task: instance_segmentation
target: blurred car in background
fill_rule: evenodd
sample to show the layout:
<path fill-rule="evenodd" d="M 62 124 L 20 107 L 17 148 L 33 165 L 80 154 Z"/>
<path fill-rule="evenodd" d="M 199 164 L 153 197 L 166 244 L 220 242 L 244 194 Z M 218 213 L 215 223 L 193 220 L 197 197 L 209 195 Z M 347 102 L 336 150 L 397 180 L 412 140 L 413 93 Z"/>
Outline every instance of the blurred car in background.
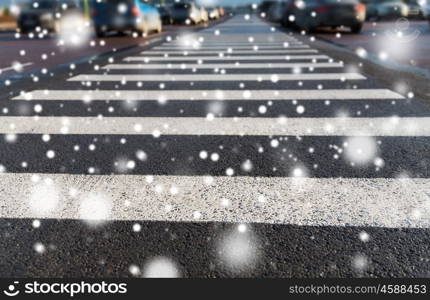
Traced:
<path fill-rule="evenodd" d="M 293 26 L 308 31 L 312 31 L 318 27 L 329 27 L 336 28 L 341 26 L 350 28 L 351 32 L 355 33 L 359 33 L 361 30 L 366 17 L 366 6 L 356 0 L 301 0 L 297 1 L 290 1 L 284 9 L 281 23 L 287 26 Z"/>
<path fill-rule="evenodd" d="M 272 0 L 263 0 L 258 6 L 258 11 L 260 15 L 260 16 L 265 17 L 267 12 L 268 11 L 270 7 L 276 1 Z"/>
<path fill-rule="evenodd" d="M 218 9 L 220 17 L 223 17 L 225 14 L 225 9 L 222 7 L 218 7 Z"/>
<path fill-rule="evenodd" d="M 92 17 L 95 30 L 97 36 L 104 36 L 107 32 L 112 31 L 120 32 L 135 31 L 147 35 L 152 32 L 156 32 L 158 33 L 162 31 L 162 22 L 159 13 L 157 9 L 149 5 L 142 0 L 92 0 Z"/>
<path fill-rule="evenodd" d="M 69 0 L 41 0 L 37 1 L 31 1 L 22 7 L 21 11 L 18 17 L 17 24 L 18 28 L 21 33 L 28 33 L 37 29 L 40 31 L 44 31 L 58 33 L 60 30 L 61 19 L 71 14 L 80 13 L 80 9 L 77 1 Z"/>
<path fill-rule="evenodd" d="M 424 18 L 430 23 L 430 2 L 429 0 L 425 1 L 425 0 L 422 2 L 420 2 Z"/>
<path fill-rule="evenodd" d="M 286 1 L 263 1 L 262 6 L 263 4 L 263 7 L 261 11 L 266 19 L 271 22 L 280 22 L 282 19 L 285 11 L 285 7 L 287 3 Z"/>
<path fill-rule="evenodd" d="M 367 21 L 372 19 L 377 20 L 399 18 L 404 17 L 404 18 L 408 17 L 409 9 L 408 5 L 401 0 L 373 0 L 366 3 L 367 12 L 366 15 Z"/>
<path fill-rule="evenodd" d="M 220 12 L 220 10 L 216 7 L 210 7 L 212 8 L 207 8 L 209 16 L 209 19 L 214 20 L 219 19 L 221 17 Z"/>
<path fill-rule="evenodd" d="M 424 17 L 423 9 L 420 3 L 416 0 L 404 0 L 404 2 L 408 7 L 408 18 L 415 19 L 423 19 Z"/>
<path fill-rule="evenodd" d="M 206 9 L 207 8 L 201 7 L 200 8 L 200 12 L 201 22 L 207 22 L 209 21 L 209 17 L 208 12 Z"/>
<path fill-rule="evenodd" d="M 176 24 L 198 24 L 202 21 L 200 9 L 193 3 L 176 3 L 172 5 L 172 10 L 171 8 L 173 22 Z"/>
<path fill-rule="evenodd" d="M 173 24 L 173 20 L 171 11 L 169 7 L 167 6 L 158 6 L 157 9 L 160 15 L 161 21 L 162 19 L 162 23 L 168 25 Z"/>
<path fill-rule="evenodd" d="M 16 10 L 12 12 L 10 8 L 6 7 L 6 8 L 1 7 L 2 4 L 0 4 L 0 32 L 4 30 L 8 31 L 12 31 L 16 29 L 17 27 L 17 15 L 18 11 L 16 11 Z"/>

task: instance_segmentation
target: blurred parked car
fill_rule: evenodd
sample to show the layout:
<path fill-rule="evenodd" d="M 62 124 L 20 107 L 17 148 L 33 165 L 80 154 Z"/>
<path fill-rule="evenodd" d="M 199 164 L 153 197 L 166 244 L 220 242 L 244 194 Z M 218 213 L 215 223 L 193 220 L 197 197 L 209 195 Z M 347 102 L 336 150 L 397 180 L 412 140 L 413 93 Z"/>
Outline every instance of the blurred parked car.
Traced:
<path fill-rule="evenodd" d="M 274 1 L 266 1 L 270 3 L 267 6 L 267 10 L 265 11 L 267 20 L 273 22 L 279 22 L 282 20 L 285 10 L 286 2 Z"/>
<path fill-rule="evenodd" d="M 367 13 L 367 19 L 374 19 L 378 20 L 385 19 L 405 17 L 408 17 L 409 9 L 408 5 L 400 0 L 374 0 L 366 3 Z"/>
<path fill-rule="evenodd" d="M 225 9 L 222 7 L 218 7 L 218 9 L 220 17 L 223 17 L 225 14 Z"/>
<path fill-rule="evenodd" d="M 213 20 L 218 19 L 222 16 L 220 16 L 220 11 L 217 7 L 213 7 L 211 8 L 207 8 L 209 15 L 209 19 Z"/>
<path fill-rule="evenodd" d="M 167 24 L 168 25 L 173 24 L 173 20 L 171 11 L 169 7 L 165 6 L 159 6 L 161 7 L 157 7 L 161 19 L 163 24 Z"/>
<path fill-rule="evenodd" d="M 297 1 L 290 1 L 284 10 L 283 17 L 281 21 L 284 25 L 293 26 L 309 31 L 311 31 L 319 27 L 330 27 L 335 28 L 341 26 L 349 27 L 353 33 L 358 33 L 361 31 L 366 15 L 366 6 L 355 0 L 301 0 Z"/>
<path fill-rule="evenodd" d="M 60 19 L 72 13 L 76 13 L 80 12 L 77 1 L 68 0 L 40 0 L 38 1 L 32 1 L 23 7 L 18 17 L 17 24 L 21 33 L 27 33 L 33 31 L 37 28 L 51 32 L 60 32 Z"/>
<path fill-rule="evenodd" d="M 422 9 L 424 18 L 430 23 L 430 1 L 423 1 L 421 4 Z"/>
<path fill-rule="evenodd" d="M 208 12 L 203 6 L 202 8 L 201 6 L 200 11 L 201 22 L 207 22 L 209 21 L 209 17 Z"/>
<path fill-rule="evenodd" d="M 260 15 L 270 21 L 276 22 L 279 16 L 279 21 L 282 14 L 282 10 L 281 12 L 279 8 L 280 8 L 281 2 L 280 2 L 276 0 L 264 0 L 259 6 L 259 11 Z"/>
<path fill-rule="evenodd" d="M 175 3 L 172 7 L 172 18 L 174 23 L 183 24 L 183 23 L 188 24 L 197 24 L 201 22 L 201 20 L 202 22 L 200 9 L 193 3 Z"/>
<path fill-rule="evenodd" d="M 423 19 L 424 17 L 423 9 L 419 2 L 416 0 L 404 0 L 405 3 L 408 7 L 408 18 L 419 19 Z"/>
<path fill-rule="evenodd" d="M 156 32 L 158 33 L 162 31 L 162 22 L 159 13 L 157 9 L 147 4 L 142 0 L 95 0 L 91 2 L 92 4 L 92 12 L 95 29 L 97 36 L 104 36 L 106 32 L 111 31 L 123 32 L 130 31 L 135 31 L 147 35 L 152 32 Z"/>

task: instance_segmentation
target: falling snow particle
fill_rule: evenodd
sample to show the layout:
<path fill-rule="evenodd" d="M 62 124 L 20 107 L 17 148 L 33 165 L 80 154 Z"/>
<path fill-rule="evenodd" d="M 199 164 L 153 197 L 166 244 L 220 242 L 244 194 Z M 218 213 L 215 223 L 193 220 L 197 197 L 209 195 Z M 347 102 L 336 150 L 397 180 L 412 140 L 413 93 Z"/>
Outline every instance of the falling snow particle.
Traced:
<path fill-rule="evenodd" d="M 272 139 L 270 143 L 271 147 L 276 148 L 279 146 L 279 141 L 276 139 Z"/>
<path fill-rule="evenodd" d="M 147 154 L 142 150 L 137 150 L 136 152 L 136 156 L 138 160 L 142 161 L 146 161 L 147 159 Z"/>
<path fill-rule="evenodd" d="M 129 272 L 134 276 L 139 276 L 141 272 L 139 267 L 135 265 L 130 265 L 129 268 Z"/>
<path fill-rule="evenodd" d="M 348 137 L 344 143 L 345 153 L 345 158 L 349 161 L 354 164 L 361 165 L 365 165 L 374 160 L 376 155 L 377 155 L 378 151 L 376 140 L 372 137 L 362 136 L 356 136 L 352 137 Z"/>
<path fill-rule="evenodd" d="M 176 263 L 172 260 L 168 258 L 164 257 L 156 257 L 152 259 L 145 263 L 144 268 L 143 277 L 148 278 L 176 278 L 180 277 L 180 272 L 178 267 Z"/>
<path fill-rule="evenodd" d="M 232 168 L 228 168 L 226 171 L 226 175 L 229 176 L 233 176 L 234 174 L 234 170 Z"/>
<path fill-rule="evenodd" d="M 33 228 L 38 228 L 42 225 L 41 224 L 40 220 L 36 220 L 38 219 L 34 220 L 33 220 L 32 224 Z"/>
<path fill-rule="evenodd" d="M 140 232 L 141 230 L 141 225 L 137 223 L 136 222 L 133 226 L 133 231 L 136 232 Z"/>
<path fill-rule="evenodd" d="M 46 154 L 47 158 L 52 159 L 55 157 L 55 152 L 52 150 L 48 150 Z"/>
<path fill-rule="evenodd" d="M 204 160 L 207 159 L 208 155 L 209 154 L 205 151 L 201 151 L 200 150 L 199 157 Z"/>
<path fill-rule="evenodd" d="M 303 114 L 305 111 L 305 107 L 301 105 L 297 106 L 296 110 L 298 114 Z"/>
<path fill-rule="evenodd" d="M 33 247 L 36 252 L 40 254 L 43 254 L 46 250 L 45 246 L 42 243 L 38 242 L 34 244 L 34 247 Z"/>
<path fill-rule="evenodd" d="M 370 238 L 369 234 L 367 232 L 363 231 L 359 233 L 359 237 L 362 242 L 368 242 Z"/>

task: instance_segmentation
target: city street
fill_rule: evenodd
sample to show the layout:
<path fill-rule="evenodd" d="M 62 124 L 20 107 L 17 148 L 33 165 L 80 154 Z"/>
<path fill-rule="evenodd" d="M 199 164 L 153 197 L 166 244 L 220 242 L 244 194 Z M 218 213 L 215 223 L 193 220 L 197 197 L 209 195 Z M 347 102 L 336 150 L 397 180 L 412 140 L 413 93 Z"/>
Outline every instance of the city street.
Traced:
<path fill-rule="evenodd" d="M 40 37 L 36 34 L 31 37 L 11 31 L 5 32 L 0 32 L 0 45 L 2 52 L 2 60 L 0 63 L 0 80 L 6 78 L 17 79 L 33 74 L 33 77 L 44 69 L 47 70 L 69 65 L 73 62 L 81 62 L 93 59 L 100 55 L 118 51 L 120 49 L 126 49 L 139 45 L 144 46 L 153 41 L 157 41 L 161 38 L 168 35 L 177 34 L 182 31 L 187 30 L 186 26 L 172 26 L 166 25 L 162 34 L 154 34 L 144 38 L 131 35 L 116 35 L 112 34 L 107 38 L 94 38 L 90 43 L 72 47 L 65 45 L 59 47 L 59 39 L 54 35 L 44 35 Z M 194 27 L 197 29 L 205 27 L 205 24 Z"/>
<path fill-rule="evenodd" d="M 69 57 L 62 55 L 46 59 L 48 71 L 35 77 L 4 73 L 1 79 L 0 105 L 0 192 L 0 267 L 3 277 L 147 277 L 154 276 L 195 277 L 430 277 L 430 103 L 419 84 L 402 86 L 412 75 L 391 72 L 354 53 L 358 46 L 349 46 L 351 53 L 326 41 L 331 34 L 301 35 L 266 22 L 257 16 L 238 14 L 201 30 L 167 32 L 139 45 L 97 57 L 106 50 L 99 43 Z M 133 45 L 132 37 L 105 39 L 113 49 Z M 27 62 L 19 57 L 21 45 L 8 48 L 7 57 Z M 36 51 L 27 61 L 32 62 L 47 50 Z M 43 67 L 39 61 L 23 73 Z M 72 63 L 91 55 L 94 59 Z M 6 60 L 0 68 L 9 66 Z"/>

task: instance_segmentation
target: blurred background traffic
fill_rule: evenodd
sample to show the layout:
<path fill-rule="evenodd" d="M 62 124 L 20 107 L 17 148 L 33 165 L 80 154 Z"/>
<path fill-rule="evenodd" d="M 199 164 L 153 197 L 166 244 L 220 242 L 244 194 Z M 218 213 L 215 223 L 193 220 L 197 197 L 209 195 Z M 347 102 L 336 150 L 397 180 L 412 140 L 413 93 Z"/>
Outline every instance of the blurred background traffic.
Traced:
<path fill-rule="evenodd" d="M 199 4 L 190 1 L 184 2 L 171 2 L 165 0 L 144 1 L 140 0 L 28 0 L 2 0 L 4 6 L 0 8 L 0 28 L 4 30 L 15 30 L 20 33 L 35 35 L 42 37 L 49 34 L 76 33 L 83 34 L 84 28 L 79 27 L 86 27 L 85 32 L 90 28 L 97 37 L 107 36 L 113 33 L 118 34 L 128 34 L 148 36 L 153 33 L 161 33 L 164 25 L 193 25 L 207 23 L 213 20 L 218 20 L 226 14 L 222 6 L 211 6 Z"/>
<path fill-rule="evenodd" d="M 279 23 L 286 27 L 302 29 L 312 31 L 322 27 L 329 27 L 333 29 L 340 27 L 348 27 L 352 33 L 359 33 L 362 29 L 363 25 L 365 21 L 384 21 L 404 19 L 421 20 L 429 19 L 429 8 L 426 3 L 426 0 L 288 0 L 280 1 L 268 0 L 261 3 L 258 9 L 261 16 L 272 22 Z"/>
<path fill-rule="evenodd" d="M 430 49 L 430 7 L 426 0 L 217 0 L 24 0 L 0 0 L 0 47 L 3 60 L 0 64 L 0 76 L 13 73 L 17 75 L 24 72 L 57 65 L 110 51 L 132 46 L 163 35 L 170 36 L 206 27 L 223 20 L 234 14 L 255 15 L 265 20 L 278 29 L 303 34 L 309 34 L 321 41 L 329 42 L 356 52 L 361 57 L 392 65 L 399 64 L 418 72 L 430 72 L 430 60 L 428 56 Z"/>
<path fill-rule="evenodd" d="M 9 85 L 11 81 L 30 75 L 36 83 L 41 75 L 52 74 L 51 69 L 65 65 L 73 67 L 82 60 L 90 60 L 95 57 L 156 41 L 162 38 L 170 38 L 176 35 L 207 27 L 211 24 L 221 21 L 227 14 L 224 8 L 213 0 L 204 0 L 200 2 L 177 2 L 171 0 L 19 0 L 0 0 L 0 51 L 2 59 L 0 63 L 0 85 Z"/>
<path fill-rule="evenodd" d="M 203 0 L 195 2 L 191 1 L 162 0 L 0 0 L 0 29 L 16 30 L 21 33 L 45 34 L 62 32 L 64 26 L 76 25 L 71 19 L 84 19 L 88 26 L 92 27 L 96 36 L 105 36 L 113 32 L 120 34 L 129 33 L 148 35 L 155 32 L 161 32 L 164 25 L 194 25 L 208 22 L 221 18 L 226 14 L 226 10 L 233 11 L 239 5 L 258 13 L 269 21 L 281 24 L 286 27 L 311 31 L 321 27 L 329 27 L 335 29 L 339 27 L 349 28 L 353 33 L 360 33 L 365 21 L 382 21 L 402 18 L 417 20 L 425 20 L 429 18 L 430 10 L 425 0 L 285 0 L 243 1 L 219 2 Z"/>

